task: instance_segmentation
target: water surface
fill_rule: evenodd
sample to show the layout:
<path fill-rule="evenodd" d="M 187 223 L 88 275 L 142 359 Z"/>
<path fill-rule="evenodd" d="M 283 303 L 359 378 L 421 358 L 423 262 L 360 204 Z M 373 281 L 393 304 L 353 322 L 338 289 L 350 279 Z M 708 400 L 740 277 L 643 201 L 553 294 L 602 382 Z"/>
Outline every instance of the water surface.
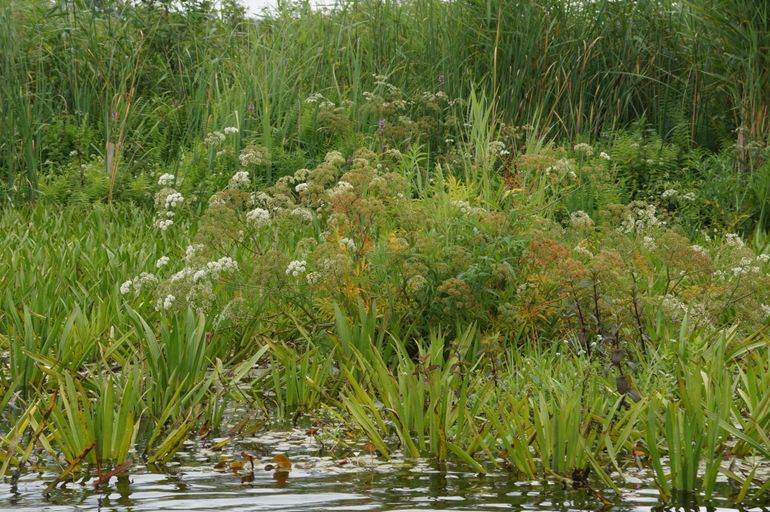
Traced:
<path fill-rule="evenodd" d="M 513 475 L 503 471 L 481 476 L 456 465 L 439 465 L 426 461 L 387 462 L 362 452 L 355 452 L 348 457 L 323 455 L 317 444 L 299 431 L 289 435 L 268 433 L 260 437 L 242 440 L 226 450 L 216 452 L 201 446 L 189 446 L 170 464 L 163 467 L 135 465 L 128 476 L 94 489 L 91 481 L 70 483 L 50 489 L 48 484 L 56 478 L 56 472 L 25 473 L 15 489 L 7 481 L 0 484 L 0 509 L 39 511 L 101 510 L 106 511 L 272 511 L 405 511 L 428 510 L 464 511 L 505 510 L 564 511 L 600 510 L 604 507 L 594 493 L 551 482 L 517 480 Z M 719 487 L 719 497 L 708 506 L 698 501 L 687 500 L 666 504 L 661 503 L 658 492 L 647 478 L 630 477 L 619 495 L 610 490 L 595 489 L 615 504 L 605 510 L 615 511 L 712 510 L 716 512 L 735 510 L 770 510 L 764 503 L 748 503 L 741 508 L 734 504 L 735 489 L 723 482 Z M 269 466 L 275 453 L 287 453 L 293 463 L 290 473 L 277 473 Z M 229 462 L 240 459 L 239 453 L 245 449 L 256 456 L 253 472 L 249 463 L 235 473 Z"/>

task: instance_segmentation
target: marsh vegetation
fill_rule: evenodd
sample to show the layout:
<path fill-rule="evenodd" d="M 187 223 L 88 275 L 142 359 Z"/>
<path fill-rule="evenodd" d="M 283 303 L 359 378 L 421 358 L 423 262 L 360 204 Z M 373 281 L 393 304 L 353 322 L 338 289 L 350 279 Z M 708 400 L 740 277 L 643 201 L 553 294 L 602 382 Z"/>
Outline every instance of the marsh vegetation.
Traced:
<path fill-rule="evenodd" d="M 100 491 L 127 484 L 129 475 L 168 472 L 196 450 L 203 465 L 247 489 L 262 483 L 265 468 L 283 486 L 298 469 L 295 448 L 248 441 L 288 430 L 312 443 L 318 471 L 430 465 L 517 482 L 541 481 L 576 489 L 588 506 L 621 504 L 630 485 L 654 487 L 659 501 L 675 503 L 762 503 L 770 487 L 770 239 L 770 118 L 770 13 L 765 2 L 732 1 L 351 1 L 324 12 L 293 2 L 253 20 L 234 2 L 7 2 L 0 6 L 0 180 L 0 473 L 11 496 L 38 471 L 44 500 L 78 484 Z"/>

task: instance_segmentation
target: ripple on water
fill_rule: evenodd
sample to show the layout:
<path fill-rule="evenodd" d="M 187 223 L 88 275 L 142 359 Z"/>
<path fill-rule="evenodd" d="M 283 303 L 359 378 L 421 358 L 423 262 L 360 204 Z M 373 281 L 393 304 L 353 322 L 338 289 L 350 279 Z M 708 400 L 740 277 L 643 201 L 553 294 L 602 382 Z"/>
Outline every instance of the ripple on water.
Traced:
<path fill-rule="evenodd" d="M 225 454 L 188 449 L 174 464 L 168 465 L 161 472 L 135 465 L 128 480 L 115 481 L 97 491 L 89 485 L 71 484 L 46 494 L 47 483 L 55 479 L 56 473 L 25 474 L 14 493 L 7 483 L 0 483 L 0 509 L 59 512 L 76 510 L 131 511 L 181 510 L 194 511 L 215 510 L 219 512 L 280 511 L 376 511 L 401 512 L 427 510 L 435 511 L 526 510 L 541 512 L 595 511 L 601 508 L 597 498 L 584 490 L 565 489 L 562 485 L 538 481 L 518 481 L 510 474 L 500 473 L 481 476 L 450 464 L 440 465 L 421 460 L 384 462 L 371 455 L 355 455 L 342 461 L 326 456 L 315 456 L 313 443 L 303 434 L 292 433 L 287 436 L 272 433 L 266 436 L 250 438 L 243 441 L 252 447 L 232 446 L 229 460 L 237 459 L 241 450 L 259 448 L 252 481 L 245 485 L 240 481 L 243 474 L 215 471 L 214 466 Z M 627 486 L 619 497 L 609 490 L 604 494 L 616 503 L 613 512 L 639 512 L 663 509 L 657 489 L 642 474 Z M 263 469 L 278 451 L 287 453 L 293 464 L 288 480 Z M 734 512 L 728 486 L 721 485 L 720 496 L 708 512 Z M 751 503 L 740 511 L 760 512 L 766 510 L 763 503 Z M 689 503 L 682 510 L 707 510 L 702 503 Z"/>

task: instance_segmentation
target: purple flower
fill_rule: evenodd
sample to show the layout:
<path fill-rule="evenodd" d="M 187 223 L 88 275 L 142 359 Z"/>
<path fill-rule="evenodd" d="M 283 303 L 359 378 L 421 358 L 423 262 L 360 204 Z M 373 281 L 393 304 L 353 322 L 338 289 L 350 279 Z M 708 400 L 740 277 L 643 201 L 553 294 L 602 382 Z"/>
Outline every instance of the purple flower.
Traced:
<path fill-rule="evenodd" d="M 384 133 L 385 123 L 385 119 L 380 118 L 378 122 L 378 133 L 379 135 L 383 135 Z"/>
<path fill-rule="evenodd" d="M 441 85 L 444 85 L 445 81 L 445 76 L 442 72 L 438 77 L 438 80 Z"/>
<path fill-rule="evenodd" d="M 177 104 L 177 100 L 178 99 L 174 98 L 172 100 L 172 108 L 176 108 L 178 103 Z"/>
<path fill-rule="evenodd" d="M 251 101 L 248 105 L 247 109 L 249 113 L 253 113 L 256 111 L 255 104 L 252 102 Z"/>
<path fill-rule="evenodd" d="M 113 122 L 117 122 L 118 118 L 118 113 L 117 111 L 113 111 L 112 114 Z"/>

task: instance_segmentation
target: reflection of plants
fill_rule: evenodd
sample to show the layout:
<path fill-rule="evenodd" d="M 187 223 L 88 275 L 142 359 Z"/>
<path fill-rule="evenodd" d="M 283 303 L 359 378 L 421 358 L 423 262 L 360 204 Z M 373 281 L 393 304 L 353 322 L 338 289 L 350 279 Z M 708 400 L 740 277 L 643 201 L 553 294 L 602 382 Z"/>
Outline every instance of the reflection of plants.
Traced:
<path fill-rule="evenodd" d="M 768 455 L 770 427 L 765 329 L 770 315 L 770 261 L 762 228 L 767 221 L 768 174 L 763 164 L 767 134 L 764 5 L 727 14 L 726 4 L 675 6 L 669 2 L 539 2 L 511 12 L 503 2 L 425 2 L 359 2 L 327 14 L 289 5 L 254 25 L 233 9 L 162 12 L 151 5 L 123 5 L 119 13 L 62 2 L 49 16 L 0 7 L 2 61 L 0 165 L 6 200 L 41 192 L 42 202 L 74 205 L 55 210 L 43 205 L 0 213 L 0 404 L 0 473 L 21 472 L 37 448 L 67 462 L 60 478 L 95 464 L 101 478 L 124 469 L 136 451 L 150 464 L 167 462 L 191 438 L 227 434 L 215 450 L 264 425 L 261 417 L 334 423 L 333 441 L 343 445 L 358 434 L 368 439 L 365 451 L 458 461 L 480 473 L 495 467 L 585 487 L 614 487 L 631 465 L 651 466 L 662 496 L 700 492 L 712 498 L 719 473 L 740 484 L 739 502 L 753 489 L 755 472 L 729 466 L 723 458 Z M 693 140 L 727 140 L 738 127 L 737 166 L 754 171 L 748 184 L 733 172 L 736 160 L 729 149 L 717 154 L 693 146 Z M 151 205 L 156 210 L 100 203 L 107 198 Z M 732 106 L 735 123 L 705 116 Z M 737 19 L 750 29 L 739 35 L 723 20 Z M 716 35 L 706 43 L 691 37 L 706 27 Z M 115 57 L 87 62 L 82 55 Z M 112 33 L 127 37 L 111 46 Z"/>

